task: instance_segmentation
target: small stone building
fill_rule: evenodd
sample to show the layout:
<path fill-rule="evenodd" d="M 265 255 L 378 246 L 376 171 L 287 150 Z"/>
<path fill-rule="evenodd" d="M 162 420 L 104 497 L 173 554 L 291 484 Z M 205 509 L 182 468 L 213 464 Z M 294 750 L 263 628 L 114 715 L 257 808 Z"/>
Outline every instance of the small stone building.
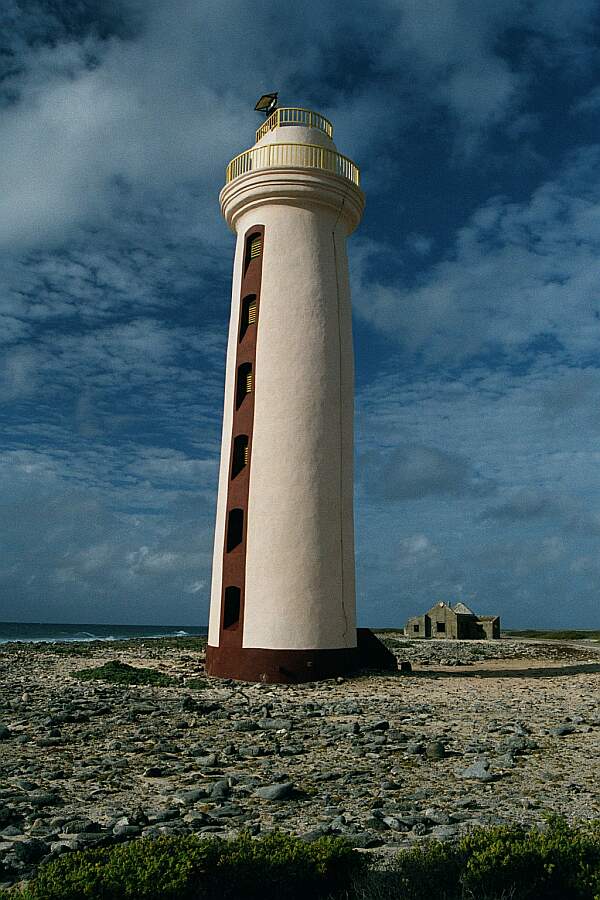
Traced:
<path fill-rule="evenodd" d="M 443 602 L 438 602 L 423 615 L 410 618 L 405 627 L 405 635 L 413 639 L 424 638 L 451 639 L 496 639 L 500 637 L 500 616 L 478 616 L 465 604 L 461 602 L 456 603 L 453 607 Z"/>

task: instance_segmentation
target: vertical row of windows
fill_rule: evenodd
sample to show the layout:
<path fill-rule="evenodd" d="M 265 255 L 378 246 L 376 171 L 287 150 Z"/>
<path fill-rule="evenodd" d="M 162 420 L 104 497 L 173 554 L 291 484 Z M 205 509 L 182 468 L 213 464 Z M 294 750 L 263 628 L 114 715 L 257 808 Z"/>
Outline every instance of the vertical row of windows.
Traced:
<path fill-rule="evenodd" d="M 241 612 L 241 587 L 233 585 L 225 587 L 223 609 L 223 629 L 235 629 L 239 624 Z M 245 518 L 244 509 L 234 508 L 228 512 L 226 535 L 226 552 L 230 553 L 242 544 L 244 536 Z M 235 405 L 236 411 L 240 408 L 246 396 L 253 392 L 254 382 L 252 362 L 245 362 L 238 366 L 236 378 Z M 249 435 L 241 434 L 234 437 L 232 454 L 231 475 L 232 481 L 245 469 L 249 461 Z M 255 325 L 257 320 L 257 294 L 250 294 L 242 298 L 240 322 L 239 343 L 243 340 L 251 325 Z M 262 235 L 253 233 L 246 240 L 244 255 L 244 275 L 251 261 L 260 257 L 262 253 Z"/>

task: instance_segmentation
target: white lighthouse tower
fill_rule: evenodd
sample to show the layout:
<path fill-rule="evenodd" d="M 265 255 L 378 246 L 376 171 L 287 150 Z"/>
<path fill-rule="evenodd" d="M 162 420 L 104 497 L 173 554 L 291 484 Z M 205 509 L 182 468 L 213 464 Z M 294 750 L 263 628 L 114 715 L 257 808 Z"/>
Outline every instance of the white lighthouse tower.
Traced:
<path fill-rule="evenodd" d="M 226 372 L 225 397 L 206 671 L 210 674 L 249 681 L 286 682 L 311 680 L 339 674 L 357 665 L 353 514 L 353 350 L 346 238 L 358 225 L 364 206 L 357 165 L 337 151 L 332 139 L 333 125 L 322 115 L 305 109 L 276 107 L 256 133 L 256 143 L 229 164 L 219 202 L 229 227 L 237 234 Z M 265 95 L 263 106 L 275 107 L 276 95 Z"/>

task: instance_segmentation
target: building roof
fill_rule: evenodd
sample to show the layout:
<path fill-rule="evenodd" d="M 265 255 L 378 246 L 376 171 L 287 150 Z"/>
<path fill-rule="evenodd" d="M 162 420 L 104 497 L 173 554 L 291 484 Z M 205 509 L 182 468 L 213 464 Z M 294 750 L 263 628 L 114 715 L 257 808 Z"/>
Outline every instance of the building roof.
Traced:
<path fill-rule="evenodd" d="M 465 615 L 469 615 L 474 616 L 476 615 L 473 610 L 472 610 L 464 603 L 459 601 L 452 607 L 454 612 Z"/>

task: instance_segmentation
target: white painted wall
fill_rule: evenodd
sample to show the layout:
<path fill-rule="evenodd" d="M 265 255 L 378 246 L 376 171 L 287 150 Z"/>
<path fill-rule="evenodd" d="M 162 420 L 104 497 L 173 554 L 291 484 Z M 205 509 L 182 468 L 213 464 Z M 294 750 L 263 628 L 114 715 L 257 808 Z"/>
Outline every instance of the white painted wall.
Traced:
<path fill-rule="evenodd" d="M 341 177 L 320 171 L 279 168 L 252 172 L 227 185 L 220 196 L 225 217 L 238 234 L 234 273 L 226 382 L 224 426 L 215 540 L 209 643 L 218 646 L 225 513 L 233 408 L 237 332 L 244 233 L 253 225 L 263 224 L 265 229 L 255 374 L 255 400 L 247 534 L 246 580 L 243 646 L 276 649 L 329 649 L 356 646 L 353 507 L 353 362 L 350 295 L 345 244 L 347 234 L 358 224 L 364 200 L 359 189 Z M 290 127 L 269 132 L 283 142 L 299 139 L 304 131 L 309 143 L 316 143 L 313 129 Z"/>

